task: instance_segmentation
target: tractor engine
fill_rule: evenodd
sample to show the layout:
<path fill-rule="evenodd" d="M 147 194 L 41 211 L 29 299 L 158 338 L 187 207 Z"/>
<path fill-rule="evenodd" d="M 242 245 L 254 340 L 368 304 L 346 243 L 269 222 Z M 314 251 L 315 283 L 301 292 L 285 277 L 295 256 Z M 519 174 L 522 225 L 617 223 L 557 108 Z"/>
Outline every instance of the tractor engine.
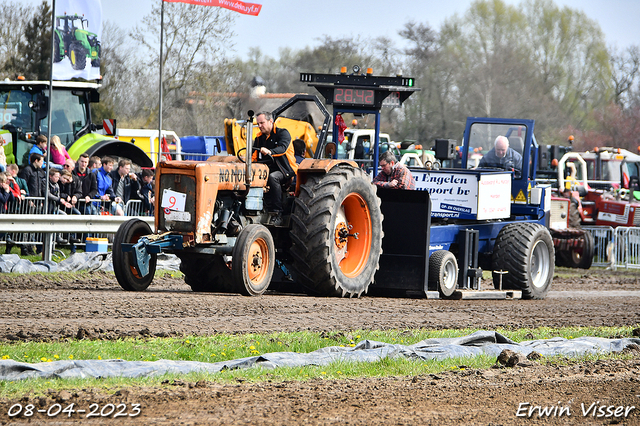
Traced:
<path fill-rule="evenodd" d="M 233 157 L 216 157 L 206 162 L 189 161 L 160 163 L 157 169 L 157 196 L 156 229 L 161 232 L 182 233 L 185 242 L 190 245 L 201 244 L 227 244 L 226 237 L 236 236 L 247 223 L 257 223 L 263 207 L 262 198 L 268 175 L 268 166 L 261 164 L 254 164 L 251 170 L 250 188 L 246 183 L 246 165 Z"/>

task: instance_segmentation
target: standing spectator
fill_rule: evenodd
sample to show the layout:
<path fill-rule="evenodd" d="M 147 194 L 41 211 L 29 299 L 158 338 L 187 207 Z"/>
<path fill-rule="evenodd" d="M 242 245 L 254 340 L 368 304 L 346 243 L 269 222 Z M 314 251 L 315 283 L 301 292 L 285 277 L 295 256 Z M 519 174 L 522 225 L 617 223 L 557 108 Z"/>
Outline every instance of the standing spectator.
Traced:
<path fill-rule="evenodd" d="M 59 166 L 61 169 L 64 164 L 66 160 L 71 158 L 70 157 L 66 149 L 62 144 L 59 137 L 55 135 L 51 137 L 51 167 Z"/>
<path fill-rule="evenodd" d="M 115 196 L 115 202 L 121 205 L 123 211 L 124 213 L 124 208 L 130 199 L 138 197 L 138 192 L 140 189 L 140 183 L 136 174 L 131 172 L 131 161 L 127 159 L 121 159 L 118 163 L 118 169 L 111 172 L 110 176 L 112 180 L 112 185 Z"/>
<path fill-rule="evenodd" d="M 43 156 L 43 158 L 46 158 L 47 146 L 47 137 L 44 135 L 38 135 L 35 143 L 32 147 L 29 152 L 29 161 L 31 164 L 31 154 L 37 153 Z M 43 161 L 41 168 L 46 168 L 46 161 Z"/>
<path fill-rule="evenodd" d="M 115 161 L 113 158 L 106 156 L 102 159 L 102 166 L 96 173 L 98 188 L 98 194 L 101 200 L 106 201 L 112 201 L 110 209 L 109 207 L 109 213 L 122 216 L 124 215 L 124 210 L 120 204 L 122 200 L 116 200 L 116 196 L 113 189 L 113 181 L 110 174 L 113 169 L 113 165 Z"/>
<path fill-rule="evenodd" d="M 75 166 L 76 164 L 74 160 L 70 158 L 67 158 L 64 162 L 63 166 L 62 164 L 63 169 L 69 170 L 72 173 L 75 168 Z"/>
<path fill-rule="evenodd" d="M 154 177 L 154 172 L 149 169 L 143 169 L 141 175 L 142 182 L 139 194 L 142 201 L 143 207 L 143 212 L 147 215 L 154 215 L 154 206 L 155 200 L 153 183 Z"/>
<path fill-rule="evenodd" d="M 1 136 L 0 139 L 0 172 L 6 172 L 7 168 L 7 162 L 4 147 L 2 144 L 3 140 Z"/>
<path fill-rule="evenodd" d="M 82 213 L 76 208 L 79 198 L 82 198 L 81 185 L 78 177 L 74 175 L 69 169 L 65 169 L 60 172 L 60 179 L 59 183 L 60 189 L 60 197 L 71 205 L 71 207 L 66 209 L 64 212 L 78 215 Z M 79 244 L 83 240 L 76 238 L 76 233 L 71 233 L 66 237 L 71 245 L 70 250 L 71 254 L 77 253 L 75 244 Z"/>
<path fill-rule="evenodd" d="M 27 182 L 29 196 L 34 197 L 44 197 L 45 193 L 46 177 L 46 173 L 42 167 L 45 161 L 43 155 L 38 153 L 32 153 L 30 156 L 30 164 L 21 170 L 19 176 Z"/>
<path fill-rule="evenodd" d="M 102 162 L 100 157 L 96 155 L 95 156 L 91 156 L 89 159 L 89 163 L 88 167 L 91 172 L 97 172 L 102 166 Z"/>
<path fill-rule="evenodd" d="M 3 214 L 7 212 L 7 204 L 14 200 L 14 195 L 10 188 L 8 182 L 7 177 L 4 172 L 0 172 L 0 214 Z M 5 253 L 10 253 L 12 247 L 16 244 L 11 238 L 11 236 L 4 233 L 0 233 L 0 238 L 5 239 L 6 244 L 6 248 Z"/>
<path fill-rule="evenodd" d="M 64 200 L 61 195 L 59 184 L 60 174 L 60 170 L 53 168 L 49 169 L 49 181 L 48 206 L 48 214 L 67 214 L 60 208 L 71 208 L 71 204 Z M 64 239 L 58 234 L 56 236 L 56 244 L 64 245 L 68 244 L 68 240 Z"/>
<path fill-rule="evenodd" d="M 20 171 L 19 176 L 26 181 L 28 189 L 28 193 L 30 197 L 37 197 L 44 198 L 47 181 L 46 171 L 42 167 L 44 163 L 44 156 L 41 154 L 35 152 L 30 155 L 30 163 Z M 29 213 L 42 213 L 45 205 L 40 201 L 33 201 L 29 203 L 32 209 L 34 210 Z M 21 247 L 21 255 L 36 255 L 32 245 L 26 245 Z M 33 234 L 27 238 L 31 241 L 33 241 Z"/>
<path fill-rule="evenodd" d="M 72 172 L 67 169 L 60 171 L 60 179 L 58 183 L 60 187 L 60 194 L 61 198 L 71 204 L 71 212 L 74 214 L 81 214 L 79 210 L 76 207 L 78 201 L 82 196 L 80 179 L 76 176 L 74 176 Z"/>
<path fill-rule="evenodd" d="M 7 203 L 14 201 L 14 195 L 10 188 L 6 174 L 4 172 L 0 172 L 0 213 L 7 213 Z"/>
<path fill-rule="evenodd" d="M 97 198 L 98 191 L 97 180 L 97 176 L 88 169 L 89 157 L 88 155 L 83 153 L 79 157 L 77 165 L 73 170 L 73 174 L 77 177 L 80 183 L 81 195 L 80 200 L 80 204 L 84 204 L 84 214 L 94 215 L 98 213 L 96 206 L 89 201 Z"/>

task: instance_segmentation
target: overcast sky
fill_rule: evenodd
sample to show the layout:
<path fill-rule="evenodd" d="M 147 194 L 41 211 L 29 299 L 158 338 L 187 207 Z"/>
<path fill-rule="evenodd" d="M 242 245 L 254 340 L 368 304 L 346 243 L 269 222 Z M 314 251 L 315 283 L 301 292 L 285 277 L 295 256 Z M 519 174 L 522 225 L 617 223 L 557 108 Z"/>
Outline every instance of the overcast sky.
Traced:
<path fill-rule="evenodd" d="M 438 31 L 443 21 L 456 13 L 463 14 L 471 4 L 471 0 L 398 0 L 394 1 L 378 0 L 323 0 L 314 2 L 301 0 L 251 0 L 250 2 L 263 4 L 262 11 L 258 17 L 237 14 L 235 30 L 235 55 L 245 58 L 251 46 L 260 47 L 265 54 L 277 58 L 280 47 L 298 49 L 319 44 L 318 39 L 330 34 L 333 38 L 345 36 L 377 37 L 386 36 L 400 43 L 397 33 L 410 20 L 428 24 Z M 589 17 L 598 22 L 606 37 L 607 45 L 622 48 L 632 45 L 640 45 L 640 0 L 554 0 L 557 5 L 583 11 Z M 109 20 L 124 28 L 131 28 L 151 11 L 152 4 L 159 4 L 159 0 L 102 0 L 103 20 Z M 43 0 L 18 0 L 24 3 L 38 5 Z M 505 0 L 512 5 L 520 4 L 515 0 Z"/>

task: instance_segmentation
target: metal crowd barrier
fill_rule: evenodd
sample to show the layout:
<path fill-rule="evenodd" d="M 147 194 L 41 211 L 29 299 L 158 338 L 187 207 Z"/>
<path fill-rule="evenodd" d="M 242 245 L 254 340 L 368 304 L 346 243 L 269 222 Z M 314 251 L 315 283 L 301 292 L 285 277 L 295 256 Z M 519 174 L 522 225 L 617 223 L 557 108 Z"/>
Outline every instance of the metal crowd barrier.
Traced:
<path fill-rule="evenodd" d="M 48 226 L 39 218 L 35 219 L 34 215 L 45 216 L 44 197 L 25 197 L 25 200 L 15 200 L 7 204 L 7 210 L 0 212 L 0 234 L 5 234 L 4 238 L 0 235 L 0 244 L 5 243 L 8 236 L 18 245 L 31 245 L 35 246 L 42 245 L 44 241 L 44 232 L 56 231 L 58 236 L 65 239 L 76 238 L 84 242 L 75 245 L 83 245 L 86 237 L 107 238 L 111 244 L 112 233 L 88 233 L 72 232 L 74 228 L 59 226 Z M 74 209 L 62 208 L 56 209 L 55 213 L 49 211 L 47 215 L 67 215 L 75 219 L 66 221 L 72 223 L 77 222 L 78 213 L 84 216 L 112 216 L 115 209 L 111 201 L 104 201 L 97 198 L 87 203 L 79 201 Z M 153 212 L 145 212 L 141 200 L 130 200 L 123 206 L 124 215 L 130 217 L 150 217 Z M 16 221 L 7 224 L 2 218 L 13 218 L 15 214 L 27 220 L 33 217 L 34 226 L 29 226 L 29 230 L 42 232 L 10 232 L 18 227 Z M 103 225 L 102 228 L 111 229 L 113 227 Z"/>
<path fill-rule="evenodd" d="M 603 266 L 615 270 L 618 268 L 633 269 L 640 269 L 640 227 L 617 227 L 615 228 L 603 226 L 582 227 L 593 235 L 595 244 L 593 266 Z"/>
<path fill-rule="evenodd" d="M 615 231 L 613 227 L 605 226 L 583 226 L 582 229 L 589 231 L 593 237 L 595 245 L 594 251 L 593 266 L 608 267 L 613 267 L 615 264 L 615 260 L 613 248 L 613 243 L 615 236 Z"/>

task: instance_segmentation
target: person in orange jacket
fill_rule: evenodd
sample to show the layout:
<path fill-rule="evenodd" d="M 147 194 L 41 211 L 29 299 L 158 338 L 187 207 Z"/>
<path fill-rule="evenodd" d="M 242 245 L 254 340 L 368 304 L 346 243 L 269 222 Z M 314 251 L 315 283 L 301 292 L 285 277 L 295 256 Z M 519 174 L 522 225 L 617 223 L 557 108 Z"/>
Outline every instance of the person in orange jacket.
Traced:
<path fill-rule="evenodd" d="M 268 191 L 269 210 L 274 214 L 272 218 L 271 224 L 276 226 L 282 224 L 282 213 L 283 209 L 282 194 L 282 185 L 286 183 L 296 174 L 298 167 L 296 161 L 290 133 L 285 128 L 276 128 L 271 112 L 260 112 L 256 117 L 256 122 L 260 132 L 253 143 L 256 150 L 252 155 L 253 160 L 257 162 L 267 164 L 270 172 L 268 179 L 269 193 Z"/>

